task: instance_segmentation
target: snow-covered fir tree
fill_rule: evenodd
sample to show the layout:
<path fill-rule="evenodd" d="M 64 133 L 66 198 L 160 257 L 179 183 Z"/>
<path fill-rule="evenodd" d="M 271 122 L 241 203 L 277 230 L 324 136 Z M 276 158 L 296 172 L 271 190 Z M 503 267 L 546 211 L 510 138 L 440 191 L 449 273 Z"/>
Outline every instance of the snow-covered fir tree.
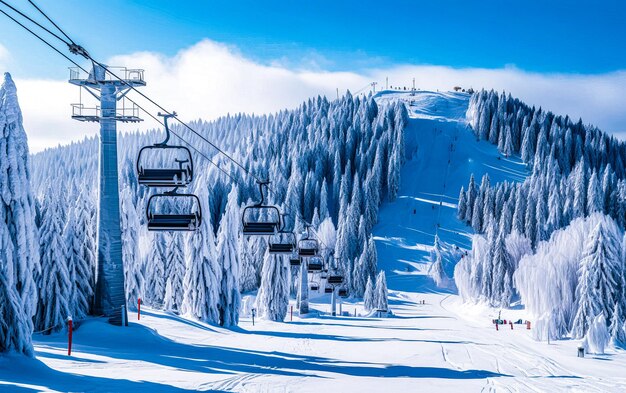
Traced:
<path fill-rule="evenodd" d="M 125 187 L 122 192 L 120 198 L 121 210 L 122 252 L 125 274 L 125 286 L 127 302 L 127 308 L 135 310 L 138 305 L 138 300 L 144 296 L 144 270 L 143 261 L 139 253 L 139 235 L 140 221 L 136 211 L 131 192 L 130 187 Z"/>
<path fill-rule="evenodd" d="M 67 264 L 70 280 L 70 287 L 71 295 L 69 301 L 71 313 L 74 318 L 81 319 L 85 317 L 89 312 L 93 293 L 93 287 L 94 279 L 93 274 L 94 252 L 92 245 L 92 239 L 87 236 L 91 234 L 86 232 L 91 229 L 89 221 L 85 222 L 85 210 L 83 206 L 75 206 L 67 216 L 63 234 L 66 243 L 67 257 Z M 84 199 L 80 196 L 76 201 L 77 204 L 84 204 Z"/>
<path fill-rule="evenodd" d="M 149 257 L 146 262 L 146 278 L 144 286 L 145 291 L 146 303 L 151 306 L 157 308 L 162 308 L 164 304 L 166 288 L 166 265 L 165 246 L 162 233 L 152 233 L 151 236 Z"/>
<path fill-rule="evenodd" d="M 37 306 L 37 287 L 33 275 L 40 270 L 39 255 L 39 241 L 35 218 L 35 202 L 31 191 L 29 154 L 26 134 L 22 122 L 22 116 L 17 97 L 17 89 L 10 75 L 6 72 L 0 90 L 0 276 L 0 304 L 0 326 L 0 351 L 12 350 L 32 355 L 32 346 L 30 334 L 33 330 L 32 318 L 35 314 Z"/>
<path fill-rule="evenodd" d="M 623 273 L 624 268 L 620 256 L 619 246 L 604 224 L 599 223 L 588 237 L 579 272 L 580 278 L 576 291 L 578 307 L 573 324 L 572 333 L 574 337 L 581 338 L 586 334 L 593 319 L 600 314 L 611 318 L 615 304 L 618 300 L 618 279 Z"/>
<path fill-rule="evenodd" d="M 239 289 L 240 271 L 237 242 L 240 230 L 240 223 L 238 199 L 238 191 L 237 187 L 233 187 L 228 195 L 226 209 L 222 218 L 217 235 L 217 254 L 219 263 L 222 267 L 219 309 L 220 317 L 220 325 L 225 326 L 232 326 L 237 325 L 239 318 L 239 307 L 241 299 Z"/>
<path fill-rule="evenodd" d="M 433 248 L 430 253 L 431 265 L 429 270 L 429 274 L 435 282 L 438 287 L 446 287 L 448 283 L 448 278 L 445 272 L 443 264 L 443 259 L 440 241 L 438 236 L 436 234 L 435 237 Z"/>
<path fill-rule="evenodd" d="M 38 307 L 35 319 L 36 329 L 46 334 L 58 331 L 64 327 L 67 319 L 71 312 L 71 279 L 67 264 L 68 258 L 66 244 L 63 234 L 63 223 L 60 210 L 60 195 L 50 189 L 44 202 L 43 218 L 40 230 L 41 274 L 37 277 L 39 293 Z"/>
<path fill-rule="evenodd" d="M 186 257 L 187 267 L 183 284 L 184 289 L 183 312 L 205 322 L 215 324 L 219 323 L 218 305 L 220 300 L 221 279 L 222 269 L 217 260 L 215 237 L 210 219 L 211 215 L 207 204 L 208 196 L 206 190 L 200 187 L 202 191 L 198 194 L 204 214 L 200 229 L 187 237 Z"/>
<path fill-rule="evenodd" d="M 184 291 L 183 286 L 183 281 L 186 269 L 184 255 L 182 237 L 180 233 L 171 233 L 166 238 L 166 258 L 167 274 L 165 295 L 164 306 L 167 311 L 180 312 L 183 300 Z"/>
<path fill-rule="evenodd" d="M 386 278 L 384 271 L 380 271 L 377 277 L 376 282 L 374 301 L 374 305 L 376 309 L 381 310 L 388 310 L 388 294 Z"/>
<path fill-rule="evenodd" d="M 366 288 L 363 299 L 364 304 L 364 308 L 366 311 L 370 311 L 374 309 L 376 307 L 375 302 L 375 290 L 371 277 L 368 277 L 367 281 Z"/>
<path fill-rule="evenodd" d="M 274 321 L 283 321 L 287 313 L 289 301 L 289 271 L 283 257 L 279 255 L 271 255 L 267 252 L 265 253 L 260 289 L 256 300 L 259 316 L 266 319 Z"/>

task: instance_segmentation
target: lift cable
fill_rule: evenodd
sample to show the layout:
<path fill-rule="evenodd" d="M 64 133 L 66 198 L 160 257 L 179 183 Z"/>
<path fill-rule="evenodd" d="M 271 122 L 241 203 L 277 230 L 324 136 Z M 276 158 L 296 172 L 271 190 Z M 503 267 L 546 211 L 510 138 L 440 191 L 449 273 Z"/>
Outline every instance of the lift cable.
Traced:
<path fill-rule="evenodd" d="M 74 41 L 55 23 L 52 19 L 48 17 L 48 15 L 43 12 L 32 0 L 28 0 L 31 5 L 35 8 L 62 34 L 73 44 L 76 45 Z"/>
<path fill-rule="evenodd" d="M 4 0 L 0 0 L 0 4 L 1 3 L 37 26 L 59 40 L 69 46 L 72 45 L 57 34 L 51 31 L 47 28 L 18 9 L 14 7 L 5 1 Z M 25 26 L 18 22 L 13 18 L 9 16 L 13 20 L 20 25 L 25 28 Z M 4 14 L 8 16 L 5 12 L 3 11 Z"/>

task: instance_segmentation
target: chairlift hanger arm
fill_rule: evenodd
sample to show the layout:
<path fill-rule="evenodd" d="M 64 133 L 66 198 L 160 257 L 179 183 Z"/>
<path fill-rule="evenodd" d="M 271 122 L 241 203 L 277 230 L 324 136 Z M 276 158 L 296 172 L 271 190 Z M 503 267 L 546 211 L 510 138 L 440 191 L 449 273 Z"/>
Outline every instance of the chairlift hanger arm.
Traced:
<path fill-rule="evenodd" d="M 97 100 L 100 101 L 100 96 L 93 91 L 87 86 L 82 86 L 79 88 L 83 88 L 89 93 Z"/>
<path fill-rule="evenodd" d="M 130 88 L 126 88 L 126 89 L 122 91 L 122 92 L 117 99 L 117 101 L 119 101 L 123 99 L 131 90 Z"/>

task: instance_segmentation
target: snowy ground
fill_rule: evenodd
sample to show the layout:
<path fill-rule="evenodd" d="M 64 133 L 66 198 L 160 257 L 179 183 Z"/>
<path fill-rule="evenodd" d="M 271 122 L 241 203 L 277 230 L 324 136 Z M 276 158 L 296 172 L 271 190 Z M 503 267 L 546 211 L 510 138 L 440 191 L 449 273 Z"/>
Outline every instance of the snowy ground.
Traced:
<path fill-rule="evenodd" d="M 419 92 L 415 97 L 405 93 L 381 93 L 378 100 L 402 99 L 415 102 L 410 106 L 412 119 L 406 137 L 410 153 L 402 174 L 402 186 L 397 201 L 383 206 L 375 232 L 379 255 L 379 266 L 387 271 L 393 318 L 329 317 L 328 296 L 317 297 L 313 306 L 321 314 L 304 319 L 288 316 L 285 323 L 243 320 L 237 330 L 227 330 L 150 310 L 127 328 L 112 327 L 99 318 L 86 322 L 75 332 L 73 354 L 68 358 L 65 333 L 35 337 L 37 359 L 9 356 L 0 358 L 0 392 L 63 391 L 125 391 L 171 392 L 193 390 L 260 392 L 357 392 L 435 391 L 442 392 L 515 391 L 554 391 L 615 392 L 626 391 L 626 353 L 622 351 L 580 359 L 576 357 L 577 341 L 535 342 L 526 326 L 502 327 L 497 332 L 490 321 L 497 316 L 498 310 L 462 304 L 452 289 L 448 291 L 437 290 L 426 275 L 426 258 L 437 227 L 443 242 L 469 247 L 467 228 L 454 218 L 458 189 L 467 183 L 470 173 L 475 173 L 478 182 L 483 173 L 489 171 L 492 181 L 522 180 L 525 174 L 519 160 L 499 158 L 494 146 L 476 140 L 462 123 L 468 99 L 464 94 Z M 503 319 L 528 319 L 523 309 L 502 312 Z M 359 304 L 345 302 L 342 310 L 363 315 Z"/>

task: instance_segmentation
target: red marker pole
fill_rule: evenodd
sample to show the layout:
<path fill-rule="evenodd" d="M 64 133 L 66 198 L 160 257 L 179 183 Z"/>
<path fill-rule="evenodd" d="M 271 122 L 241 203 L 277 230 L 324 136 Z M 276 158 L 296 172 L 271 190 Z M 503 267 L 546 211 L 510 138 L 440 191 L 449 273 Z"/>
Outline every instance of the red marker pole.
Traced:
<path fill-rule="evenodd" d="M 511 330 L 513 330 L 514 329 L 512 320 L 510 323 Z"/>
<path fill-rule="evenodd" d="M 530 330 L 531 328 L 531 322 L 529 321 L 526 322 L 527 326 L 527 330 Z"/>
<path fill-rule="evenodd" d="M 498 327 L 499 323 L 497 320 L 495 325 L 496 327 L 497 332 L 499 329 L 499 325 Z"/>
<path fill-rule="evenodd" d="M 69 315 L 67 320 L 68 326 L 68 356 L 71 356 L 72 342 L 72 338 L 73 326 L 72 317 L 70 316 Z"/>
<path fill-rule="evenodd" d="M 138 311 L 137 316 L 139 321 L 140 319 L 140 310 L 141 300 L 142 299 L 138 298 Z"/>
<path fill-rule="evenodd" d="M 293 319 L 293 305 L 291 305 L 290 308 L 290 315 L 291 313 L 290 317 L 290 321 L 294 320 Z"/>

